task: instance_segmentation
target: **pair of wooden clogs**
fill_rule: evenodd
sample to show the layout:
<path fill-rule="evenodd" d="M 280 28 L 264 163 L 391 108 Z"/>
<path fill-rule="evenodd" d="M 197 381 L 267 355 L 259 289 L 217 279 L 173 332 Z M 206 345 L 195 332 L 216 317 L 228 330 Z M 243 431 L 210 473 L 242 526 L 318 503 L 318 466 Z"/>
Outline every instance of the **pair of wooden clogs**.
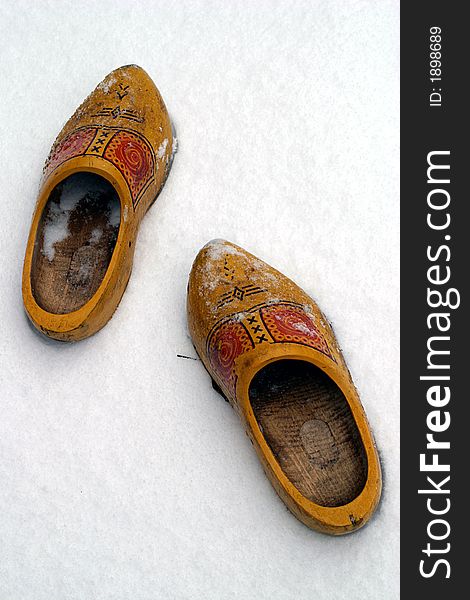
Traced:
<path fill-rule="evenodd" d="M 343 534 L 363 526 L 375 510 L 381 494 L 381 470 L 375 445 L 360 401 L 330 325 L 314 301 L 289 279 L 236 245 L 218 239 L 207 244 L 196 257 L 189 279 L 187 307 L 189 328 L 197 352 L 213 380 L 214 385 L 238 411 L 270 481 L 289 509 L 309 527 L 331 534 Z M 97 332 L 111 317 L 124 293 L 131 271 L 136 237 L 140 222 L 163 187 L 171 165 L 176 143 L 163 99 L 149 76 L 139 67 L 132 65 L 112 71 L 79 107 L 58 136 L 47 159 L 27 245 L 23 275 L 23 295 L 26 312 L 36 328 L 55 340 L 78 341 Z"/>

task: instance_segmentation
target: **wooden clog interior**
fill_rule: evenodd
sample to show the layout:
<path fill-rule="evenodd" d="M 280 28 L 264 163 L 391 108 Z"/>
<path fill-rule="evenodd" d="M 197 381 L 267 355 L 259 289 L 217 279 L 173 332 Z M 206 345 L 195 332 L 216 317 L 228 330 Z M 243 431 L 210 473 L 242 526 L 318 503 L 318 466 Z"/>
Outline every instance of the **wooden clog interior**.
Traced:
<path fill-rule="evenodd" d="M 93 296 L 102 281 L 112 257 L 118 235 L 120 220 L 120 203 L 118 195 L 110 183 L 100 176 L 90 173 L 78 173 L 68 177 L 54 188 L 43 211 L 38 228 L 35 244 L 31 274 L 31 282 L 33 294 L 38 305 L 50 313 L 65 314 L 80 308 Z"/>
<path fill-rule="evenodd" d="M 325 507 L 337 507 L 348 503 L 358 496 L 366 483 L 367 473 L 367 458 L 360 434 L 346 399 L 336 384 L 322 371 L 310 363 L 294 360 L 282 360 L 270 364 L 257 373 L 250 385 L 249 395 L 251 404 L 260 429 L 280 466 L 287 477 L 303 495 L 315 503 Z"/>

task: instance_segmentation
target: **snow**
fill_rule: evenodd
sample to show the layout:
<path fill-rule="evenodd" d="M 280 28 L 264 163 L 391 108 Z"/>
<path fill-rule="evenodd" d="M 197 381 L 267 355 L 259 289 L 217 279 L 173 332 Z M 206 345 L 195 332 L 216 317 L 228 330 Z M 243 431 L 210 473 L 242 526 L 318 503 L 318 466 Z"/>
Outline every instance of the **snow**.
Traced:
<path fill-rule="evenodd" d="M 178 147 L 178 140 L 176 136 L 174 136 L 172 142 L 171 158 L 169 159 L 172 161 L 177 151 Z"/>
<path fill-rule="evenodd" d="M 399 221 L 398 200 L 399 178 L 399 4 L 395 0 L 235 1 L 231 3 L 103 0 L 0 3 L 0 74 L 3 168 L 0 174 L 2 194 L 0 341 L 0 597 L 25 600 L 73 599 L 148 599 L 393 600 L 399 596 Z M 188 272 L 199 249 L 213 237 L 231 240 L 288 275 L 314 297 L 333 325 L 358 388 L 381 453 L 385 479 L 382 505 L 370 525 L 350 536 L 335 539 L 308 530 L 287 511 L 269 483 L 235 412 L 214 390 L 201 362 L 176 356 L 196 357 L 186 326 L 185 299 Z M 43 163 L 60 128 L 90 91 L 113 67 L 137 62 L 153 77 L 171 114 L 180 144 L 165 188 L 141 224 L 130 282 L 118 310 L 100 334 L 74 345 L 56 343 L 35 333 L 24 315 L 21 298 L 22 262 Z"/>
<path fill-rule="evenodd" d="M 111 203 L 110 208 L 109 206 L 110 211 L 109 213 L 108 220 L 109 224 L 113 227 L 118 227 L 120 223 L 120 215 L 121 213 L 120 204 L 116 202 L 117 203 Z"/>
<path fill-rule="evenodd" d="M 55 245 L 70 236 L 69 222 L 71 214 L 77 207 L 80 202 L 86 199 L 99 202 L 104 194 L 109 198 L 106 208 L 109 212 L 108 221 L 111 226 L 116 227 L 120 224 L 120 205 L 117 199 L 109 197 L 110 184 L 94 175 L 87 173 L 78 173 L 66 179 L 61 188 L 59 196 L 51 200 L 46 206 L 44 232 L 44 240 L 41 250 L 50 262 L 54 261 L 55 253 Z M 95 228 L 89 241 L 93 243 L 97 242 L 101 236 L 102 231 Z"/>
<path fill-rule="evenodd" d="M 70 213 L 74 208 L 79 199 L 75 199 L 75 204 L 66 206 L 61 203 L 52 202 L 49 206 L 45 217 L 44 234 L 44 239 L 41 251 L 51 263 L 55 259 L 55 244 L 64 241 L 70 234 L 68 225 L 69 221 Z"/>
<path fill-rule="evenodd" d="M 91 235 L 89 239 L 89 243 L 94 244 L 96 244 L 101 239 L 103 232 L 100 228 L 97 227 L 92 230 Z"/>
<path fill-rule="evenodd" d="M 165 138 L 160 145 L 157 152 L 157 158 L 162 159 L 165 155 L 166 148 L 168 144 L 168 140 L 169 139 Z M 172 148 L 173 150 L 173 146 L 172 144 Z"/>
<path fill-rule="evenodd" d="M 105 93 L 108 93 L 109 89 L 116 83 L 116 79 L 114 75 L 110 77 L 101 82 L 98 87 Z"/>
<path fill-rule="evenodd" d="M 218 263 L 224 255 L 231 255 L 244 257 L 243 253 L 233 246 L 227 245 L 223 239 L 214 239 L 207 243 L 204 247 L 207 256 L 206 260 L 205 269 L 210 272 L 213 270 L 218 268 Z"/>
<path fill-rule="evenodd" d="M 313 327 L 308 327 L 305 323 L 301 322 L 296 322 L 298 323 L 292 323 L 291 326 L 295 329 L 306 335 L 314 335 L 315 333 L 315 329 L 314 331 Z"/>

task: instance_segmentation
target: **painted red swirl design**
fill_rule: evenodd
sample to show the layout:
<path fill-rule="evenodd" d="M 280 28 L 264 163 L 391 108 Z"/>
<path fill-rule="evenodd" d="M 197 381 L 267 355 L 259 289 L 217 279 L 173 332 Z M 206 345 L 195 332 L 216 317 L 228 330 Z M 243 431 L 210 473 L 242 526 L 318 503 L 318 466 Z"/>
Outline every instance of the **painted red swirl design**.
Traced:
<path fill-rule="evenodd" d="M 286 342 L 297 343 L 309 346 L 321 352 L 333 360 L 334 360 L 327 342 L 324 335 L 320 332 L 312 316 L 307 313 L 301 306 L 282 304 L 276 304 L 261 308 L 262 317 L 270 334 L 275 342 Z"/>
<path fill-rule="evenodd" d="M 85 127 L 73 132 L 61 141 L 54 145 L 44 168 L 44 179 L 48 176 L 55 168 L 69 159 L 78 156 L 88 154 L 95 156 L 101 156 L 119 169 L 128 184 L 134 207 L 138 204 L 140 195 L 144 193 L 147 186 L 154 175 L 154 159 L 150 145 L 142 136 L 123 130 L 107 128 Z M 103 155 L 98 153 L 104 149 Z M 106 143 L 104 137 L 109 138 Z M 93 141 L 96 135 L 97 141 Z"/>
<path fill-rule="evenodd" d="M 252 348 L 252 343 L 243 325 L 237 322 L 232 321 L 224 324 L 216 330 L 209 341 L 208 347 L 211 366 L 217 374 L 222 383 L 231 391 L 234 389 L 236 380 L 234 366 L 235 361 L 238 356 Z"/>
<path fill-rule="evenodd" d="M 103 156 L 112 163 L 120 170 L 129 186 L 132 198 L 135 206 L 137 204 L 139 195 L 143 190 L 154 174 L 154 160 L 149 145 L 142 139 L 136 135 L 126 131 L 119 131 L 113 138 L 107 147 Z"/>
<path fill-rule="evenodd" d="M 96 130 L 93 128 L 86 128 L 84 129 L 76 130 L 52 148 L 50 155 L 44 168 L 44 174 L 45 176 L 52 172 L 58 165 L 73 157 L 84 154 L 89 145 L 93 139 Z"/>
<path fill-rule="evenodd" d="M 284 343 L 299 344 L 313 348 L 336 362 L 333 356 L 323 333 L 317 327 L 313 315 L 308 313 L 303 306 L 286 303 L 263 305 L 255 311 L 245 314 L 244 320 L 245 325 L 235 318 L 227 321 L 222 321 L 210 334 L 207 343 L 207 353 L 214 377 L 229 395 L 233 395 L 236 388 L 237 377 L 235 365 L 236 359 L 242 354 L 251 350 L 261 344 Z M 264 324 L 267 332 L 256 335 L 260 328 L 260 321 Z"/>
<path fill-rule="evenodd" d="M 316 339 L 319 337 L 318 333 L 311 319 L 305 313 L 287 308 L 279 308 L 272 314 L 277 328 L 283 335 L 306 337 Z"/>
<path fill-rule="evenodd" d="M 148 172 L 150 168 L 150 161 L 141 143 L 138 143 L 134 140 L 130 138 L 124 138 L 121 136 L 120 142 L 115 149 L 115 157 L 122 162 L 136 180 L 142 179 Z"/>

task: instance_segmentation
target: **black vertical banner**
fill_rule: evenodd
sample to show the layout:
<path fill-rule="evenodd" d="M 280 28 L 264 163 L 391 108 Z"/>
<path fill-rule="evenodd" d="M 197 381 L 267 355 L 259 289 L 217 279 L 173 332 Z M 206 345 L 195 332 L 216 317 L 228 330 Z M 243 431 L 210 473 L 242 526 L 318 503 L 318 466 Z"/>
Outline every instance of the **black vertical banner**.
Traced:
<path fill-rule="evenodd" d="M 470 132 L 465 104 L 469 81 L 468 22 L 464 15 L 465 2 L 402 2 L 401 10 L 401 474 L 401 598 L 452 599 L 467 596 L 466 576 L 469 571 L 466 544 L 470 531 L 467 509 L 469 502 L 469 470 L 466 464 L 470 454 L 469 394 L 465 380 L 470 371 L 466 341 L 469 332 L 467 307 L 470 249 L 468 210 L 470 199 L 466 184 L 470 175 L 470 164 L 466 140 Z"/>

